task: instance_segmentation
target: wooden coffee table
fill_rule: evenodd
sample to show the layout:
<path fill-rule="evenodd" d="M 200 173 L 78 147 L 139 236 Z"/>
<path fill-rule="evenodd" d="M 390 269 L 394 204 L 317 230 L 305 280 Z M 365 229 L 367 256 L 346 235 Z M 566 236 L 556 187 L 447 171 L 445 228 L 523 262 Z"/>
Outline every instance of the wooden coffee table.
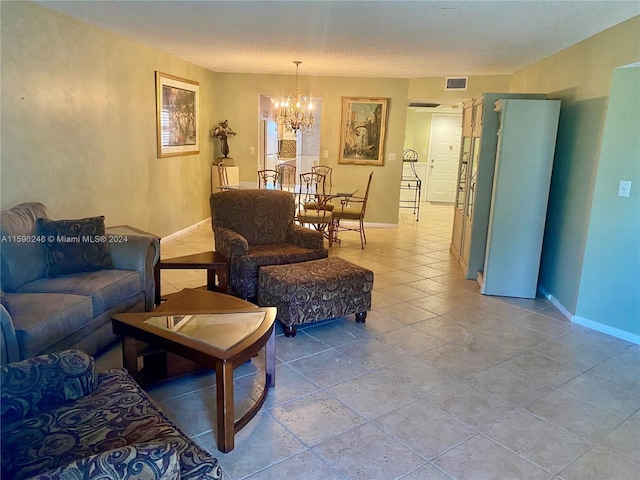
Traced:
<path fill-rule="evenodd" d="M 172 354 L 189 360 L 202 367 L 214 369 L 216 373 L 217 415 L 217 442 L 219 450 L 226 453 L 234 449 L 234 435 L 252 419 L 264 403 L 269 388 L 275 386 L 275 330 L 274 326 L 276 311 L 273 307 L 259 308 L 248 302 L 225 294 L 199 289 L 186 289 L 173 295 L 159 307 L 150 312 L 117 314 L 113 318 L 113 332 L 123 336 L 123 365 L 140 384 L 145 382 L 146 357 L 163 357 L 165 364 L 171 363 Z M 265 347 L 265 385 L 259 399 L 239 420 L 235 421 L 234 410 L 233 370 L 256 355 Z M 170 372 L 170 365 L 166 365 L 165 373 Z"/>

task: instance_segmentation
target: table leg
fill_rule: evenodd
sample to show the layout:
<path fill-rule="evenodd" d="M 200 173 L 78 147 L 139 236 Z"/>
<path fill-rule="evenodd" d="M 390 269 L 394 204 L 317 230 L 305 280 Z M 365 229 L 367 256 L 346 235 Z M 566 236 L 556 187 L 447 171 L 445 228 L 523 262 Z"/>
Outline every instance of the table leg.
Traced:
<path fill-rule="evenodd" d="M 216 290 L 215 283 L 215 269 L 211 268 L 207 268 L 207 290 L 211 291 L 215 291 Z"/>
<path fill-rule="evenodd" d="M 138 368 L 137 339 L 123 335 L 122 342 L 123 366 L 134 379 L 138 383 L 140 384 L 141 377 Z"/>
<path fill-rule="evenodd" d="M 218 437 L 217 439 L 218 449 L 224 453 L 230 452 L 234 447 L 234 436 L 235 432 L 234 421 L 234 406 L 233 383 L 233 364 L 226 362 L 217 362 L 216 370 L 217 414 Z"/>
<path fill-rule="evenodd" d="M 153 269 L 155 288 L 155 306 L 160 305 L 161 301 L 161 290 L 160 267 L 160 260 L 154 265 Z"/>
<path fill-rule="evenodd" d="M 265 388 L 275 387 L 275 327 L 274 327 L 265 347 L 265 362 L 266 378 L 267 382 Z"/>
<path fill-rule="evenodd" d="M 216 270 L 216 273 L 218 277 L 218 286 L 221 293 L 228 293 L 228 273 L 229 265 L 224 265 L 226 266 L 221 267 Z"/>

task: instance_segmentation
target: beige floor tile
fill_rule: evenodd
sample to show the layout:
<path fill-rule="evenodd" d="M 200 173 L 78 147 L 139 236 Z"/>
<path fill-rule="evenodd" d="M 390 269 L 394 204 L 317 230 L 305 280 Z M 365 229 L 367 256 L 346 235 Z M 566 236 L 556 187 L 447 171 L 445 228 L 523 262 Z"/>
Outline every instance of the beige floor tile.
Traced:
<path fill-rule="evenodd" d="M 340 477 L 312 453 L 308 450 L 305 451 L 246 478 L 246 480 L 281 480 L 285 479 L 324 480 L 340 480 Z"/>
<path fill-rule="evenodd" d="M 623 419 L 577 398 L 560 391 L 556 390 L 525 406 L 526 410 L 579 436 L 593 443 L 597 443 L 610 433 L 621 424 Z"/>
<path fill-rule="evenodd" d="M 465 377 L 465 380 L 475 386 L 501 398 L 506 401 L 513 404 L 520 405 L 527 404 L 544 395 L 552 390 L 550 387 L 518 373 L 512 371 L 501 365 L 496 365 L 480 372 L 471 374 Z"/>
<path fill-rule="evenodd" d="M 430 364 L 454 376 L 461 377 L 484 370 L 494 364 L 462 346 L 453 344 L 446 344 L 429 350 L 421 355 L 420 358 L 426 361 Z"/>
<path fill-rule="evenodd" d="M 560 473 L 559 478 L 563 480 L 628 480 L 637 479 L 640 473 L 637 465 L 627 460 L 616 455 L 611 455 L 610 452 L 598 446 L 594 448 Z"/>
<path fill-rule="evenodd" d="M 467 383 L 457 382 L 443 389 L 425 397 L 425 401 L 436 407 L 469 426 L 479 430 L 484 428 L 515 411 L 516 406 Z"/>
<path fill-rule="evenodd" d="M 620 386 L 586 373 L 579 376 L 558 388 L 561 390 L 620 417 L 625 418 L 640 408 L 640 396 L 635 392 L 626 389 Z M 639 439 L 639 449 L 640 447 L 640 437 Z"/>
<path fill-rule="evenodd" d="M 555 387 L 559 386 L 563 384 L 582 373 L 585 370 L 571 365 L 563 364 L 554 360 L 540 355 L 530 351 L 526 351 L 502 363 L 503 366 L 511 370 L 534 379 L 542 383 Z"/>
<path fill-rule="evenodd" d="M 424 464 L 424 459 L 373 425 L 368 423 L 313 448 L 314 452 L 326 463 L 336 470 L 344 480 L 357 480 L 398 478 Z"/>
<path fill-rule="evenodd" d="M 294 369 L 321 387 L 325 388 L 364 374 L 370 372 L 370 369 L 363 366 L 359 363 L 345 355 L 335 350 L 331 349 L 293 361 L 289 363 Z"/>
<path fill-rule="evenodd" d="M 493 425 L 484 432 L 491 439 L 551 473 L 556 474 L 589 450 L 593 445 L 577 436 L 555 425 L 522 410 L 518 410 L 506 418 Z"/>
<path fill-rule="evenodd" d="M 412 396 L 388 379 L 376 373 L 369 373 L 326 389 L 328 392 L 366 419 L 373 419 L 411 403 L 415 402 L 416 398 Z M 377 399 L 373 403 L 371 399 Z"/>
<path fill-rule="evenodd" d="M 348 407 L 325 392 L 317 392 L 277 407 L 271 410 L 272 415 L 307 446 L 312 447 L 365 423 L 365 419 Z"/>
<path fill-rule="evenodd" d="M 533 480 L 551 480 L 551 475 L 540 468 L 482 435 L 477 435 L 440 456 L 432 462 L 458 480 L 501 479 L 518 480 L 522 479 Z"/>
<path fill-rule="evenodd" d="M 409 447 L 424 458 L 429 460 L 464 441 L 474 435 L 475 431 L 448 415 L 422 401 L 418 401 L 393 411 L 375 419 L 374 423 L 381 427 L 386 433 Z"/>

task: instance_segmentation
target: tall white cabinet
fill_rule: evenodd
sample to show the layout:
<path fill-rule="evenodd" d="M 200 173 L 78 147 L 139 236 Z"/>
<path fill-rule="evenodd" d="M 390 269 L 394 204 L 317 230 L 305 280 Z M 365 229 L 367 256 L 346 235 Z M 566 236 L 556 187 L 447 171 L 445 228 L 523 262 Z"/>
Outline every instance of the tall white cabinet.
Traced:
<path fill-rule="evenodd" d="M 477 275 L 482 294 L 529 298 L 535 298 L 536 294 L 542 245 L 553 163 L 560 107 L 560 100 L 497 100 L 495 110 L 499 115 L 498 139 L 484 265 L 483 270 Z"/>
<path fill-rule="evenodd" d="M 486 93 L 465 103 L 463 111 L 463 126 L 451 246 L 450 250 L 461 266 L 467 279 L 477 279 L 484 294 L 535 298 L 541 246 L 558 120 L 559 101 L 546 101 L 544 95 L 528 94 Z M 548 108 L 556 113 L 541 113 Z M 528 228 L 528 224 L 535 224 L 537 228 Z M 537 242 L 533 241 L 534 231 L 538 238 Z"/>

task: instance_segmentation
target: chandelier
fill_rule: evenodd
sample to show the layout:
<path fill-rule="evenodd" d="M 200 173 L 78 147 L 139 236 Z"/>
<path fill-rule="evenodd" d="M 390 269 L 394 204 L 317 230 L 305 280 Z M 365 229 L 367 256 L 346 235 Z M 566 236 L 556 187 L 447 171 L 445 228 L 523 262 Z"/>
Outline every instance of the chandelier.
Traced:
<path fill-rule="evenodd" d="M 303 132 L 309 132 L 314 123 L 314 119 L 312 109 L 312 102 L 305 97 L 300 96 L 298 88 L 298 68 L 302 61 L 294 61 L 296 68 L 296 85 L 295 96 L 290 96 L 274 104 L 273 119 L 278 125 L 283 125 L 286 130 L 295 132 L 299 130 Z"/>

